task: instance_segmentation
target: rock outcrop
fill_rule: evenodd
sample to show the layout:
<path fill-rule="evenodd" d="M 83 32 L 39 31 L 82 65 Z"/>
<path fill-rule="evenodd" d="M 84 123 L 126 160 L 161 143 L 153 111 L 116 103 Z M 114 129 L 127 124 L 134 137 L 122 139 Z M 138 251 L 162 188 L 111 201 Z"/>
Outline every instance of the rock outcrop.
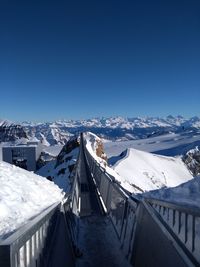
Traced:
<path fill-rule="evenodd" d="M 183 160 L 188 167 L 188 168 L 192 173 L 195 176 L 200 175 L 200 151 L 198 146 L 194 149 L 192 149 L 187 152 L 183 157 Z"/>
<path fill-rule="evenodd" d="M 5 122 L 1 122 L 0 125 L 0 142 L 4 142 L 15 141 L 22 138 L 28 138 L 28 137 L 25 130 L 24 129 L 21 125 L 10 123 Z"/>

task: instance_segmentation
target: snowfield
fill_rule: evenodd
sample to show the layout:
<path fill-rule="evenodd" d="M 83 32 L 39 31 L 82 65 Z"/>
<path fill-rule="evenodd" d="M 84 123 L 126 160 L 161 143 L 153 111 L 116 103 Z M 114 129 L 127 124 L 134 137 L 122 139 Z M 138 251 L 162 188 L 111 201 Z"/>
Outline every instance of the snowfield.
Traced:
<path fill-rule="evenodd" d="M 144 194 L 142 194 L 142 196 L 149 197 L 162 200 L 180 204 L 184 205 L 188 205 L 195 206 L 200 209 L 200 176 L 197 176 L 185 183 L 181 184 L 178 186 L 171 188 L 162 189 L 148 192 Z"/>
<path fill-rule="evenodd" d="M 163 156 L 141 151 L 134 149 L 128 149 L 123 153 L 123 157 L 112 167 L 122 178 L 122 186 L 124 179 L 128 183 L 134 187 L 130 192 L 135 192 L 134 185 L 143 192 L 158 189 L 165 187 L 174 187 L 189 180 L 193 178 L 186 166 L 180 158 L 171 157 Z"/>
<path fill-rule="evenodd" d="M 46 208 L 55 203 L 62 200 L 64 196 L 63 192 L 52 182 L 31 172 L 22 169 L 10 164 L 0 161 L 0 239 L 4 238 L 24 224 L 30 219 L 39 213 Z"/>
<path fill-rule="evenodd" d="M 129 141 L 121 141 L 105 142 L 104 144 L 105 152 L 109 158 L 115 156 L 119 155 L 120 153 L 129 148 L 133 148 L 144 151 L 148 152 L 152 152 L 158 154 L 168 156 L 173 156 L 182 155 L 188 151 L 196 146 L 200 145 L 200 135 L 196 134 L 191 131 L 187 131 L 187 132 L 175 134 L 176 133 L 172 133 L 159 136 L 142 139 L 135 140 Z"/>
<path fill-rule="evenodd" d="M 44 177 L 48 177 L 50 175 L 52 178 L 53 176 L 53 182 L 60 188 L 65 192 L 69 192 L 71 189 L 71 184 L 69 178 L 70 174 L 69 170 L 69 166 L 76 163 L 76 160 L 78 156 L 79 148 L 75 148 L 72 152 L 65 155 L 63 159 L 63 163 L 56 167 L 56 160 L 53 160 L 48 163 L 37 171 L 37 174 Z M 63 174 L 59 172 L 63 169 L 65 169 L 65 171 Z M 68 157 L 72 158 L 70 160 L 66 161 Z"/>
<path fill-rule="evenodd" d="M 114 157 L 112 159 L 113 166 L 106 166 L 105 161 L 97 156 L 96 153 L 97 144 L 101 139 L 95 135 L 91 133 L 87 133 L 85 136 L 86 142 L 86 146 L 91 155 L 102 165 L 102 167 L 106 168 L 106 172 L 115 177 L 116 181 L 117 179 L 125 189 L 132 193 L 138 193 L 145 192 L 162 188 L 170 187 L 174 187 L 180 184 L 192 179 L 193 177 L 183 162 L 180 157 L 171 157 L 163 156 L 142 151 L 134 149 L 128 149 L 122 152 L 120 156 Z"/>
<path fill-rule="evenodd" d="M 105 167 L 105 161 L 100 158 L 96 155 L 96 143 L 99 142 L 99 138 L 93 134 L 87 132 L 86 139 L 86 146 L 91 155 L 95 158 L 96 161 L 100 163 L 103 168 L 118 181 L 126 190 L 139 197 L 149 197 L 186 205 L 191 205 L 200 208 L 200 177 L 193 177 L 180 157 L 169 157 L 141 151 L 134 149 L 125 150 L 120 156 L 113 157 L 112 161 L 116 163 L 111 167 L 107 166 Z"/>

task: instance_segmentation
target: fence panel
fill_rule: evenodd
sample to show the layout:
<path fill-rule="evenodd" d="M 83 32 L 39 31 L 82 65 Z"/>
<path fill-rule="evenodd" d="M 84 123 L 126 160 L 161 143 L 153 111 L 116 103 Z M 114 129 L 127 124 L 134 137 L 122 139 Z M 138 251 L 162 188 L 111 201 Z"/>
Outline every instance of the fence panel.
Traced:
<path fill-rule="evenodd" d="M 193 206 L 192 208 L 185 206 L 177 205 L 173 203 L 170 203 L 163 201 L 152 199 L 147 200 L 154 209 L 161 217 L 173 232 L 182 245 L 183 248 L 189 256 L 194 257 L 194 261 L 200 263 L 200 210 L 196 209 Z"/>
<path fill-rule="evenodd" d="M 40 266 L 40 261 L 47 235 L 47 231 L 50 234 L 51 231 L 50 226 L 52 226 L 52 220 L 55 220 L 55 216 L 57 216 L 57 212 L 60 208 L 60 203 L 56 203 L 47 209 L 31 221 L 4 240 L 0 244 L 0 266 L 5 267 L 27 267 L 32 266 L 30 267 Z M 44 264 L 41 266 L 45 266 Z"/>

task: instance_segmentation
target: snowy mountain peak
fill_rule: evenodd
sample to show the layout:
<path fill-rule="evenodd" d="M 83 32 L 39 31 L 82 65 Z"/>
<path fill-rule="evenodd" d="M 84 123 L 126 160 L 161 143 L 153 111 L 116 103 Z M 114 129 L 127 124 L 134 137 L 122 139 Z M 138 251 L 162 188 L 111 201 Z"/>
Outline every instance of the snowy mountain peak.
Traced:
<path fill-rule="evenodd" d="M 172 132 L 176 133 L 186 131 L 186 130 L 200 132 L 200 118 L 196 116 L 189 119 L 183 118 L 181 115 L 175 116 L 170 115 L 164 118 L 156 117 L 138 117 L 126 118 L 118 116 L 114 117 L 104 117 L 87 119 L 77 120 L 58 120 L 54 122 L 36 123 L 26 122 L 22 122 L 21 126 L 30 138 L 34 137 L 34 136 L 44 143 L 49 143 L 50 145 L 59 144 L 64 145 L 68 141 L 70 137 L 77 134 L 81 132 L 89 131 L 93 132 L 101 137 L 106 139 L 117 140 L 131 140 L 145 138 L 166 134 Z M 6 125 L 9 123 L 1 121 L 1 125 Z M 0 132 L 0 140 L 4 140 L 6 136 L 2 138 Z"/>

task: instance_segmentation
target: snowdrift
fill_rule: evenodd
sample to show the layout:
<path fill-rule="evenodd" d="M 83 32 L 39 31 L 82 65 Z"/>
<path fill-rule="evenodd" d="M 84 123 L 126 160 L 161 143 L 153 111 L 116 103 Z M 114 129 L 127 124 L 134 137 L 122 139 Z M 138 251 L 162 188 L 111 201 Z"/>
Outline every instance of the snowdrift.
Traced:
<path fill-rule="evenodd" d="M 145 193 L 142 196 L 154 198 L 163 200 L 171 202 L 180 204 L 196 206 L 196 207 L 200 208 L 200 176 L 197 176 L 185 183 L 173 188 L 169 188 L 157 190 Z"/>
<path fill-rule="evenodd" d="M 46 208 L 55 203 L 62 200 L 63 196 L 62 190 L 61 190 L 52 182 L 31 172 L 29 172 L 13 165 L 0 161 L 0 238 L 3 238 L 10 233 L 24 224 L 32 217 L 36 215 Z"/>
<path fill-rule="evenodd" d="M 123 153 L 124 157 L 117 162 L 112 168 L 131 185 L 136 185 L 140 190 L 142 192 L 153 190 L 165 187 L 174 187 L 189 180 L 193 178 L 191 174 L 182 160 L 178 157 L 168 157 L 141 151 L 134 149 L 128 149 Z"/>

